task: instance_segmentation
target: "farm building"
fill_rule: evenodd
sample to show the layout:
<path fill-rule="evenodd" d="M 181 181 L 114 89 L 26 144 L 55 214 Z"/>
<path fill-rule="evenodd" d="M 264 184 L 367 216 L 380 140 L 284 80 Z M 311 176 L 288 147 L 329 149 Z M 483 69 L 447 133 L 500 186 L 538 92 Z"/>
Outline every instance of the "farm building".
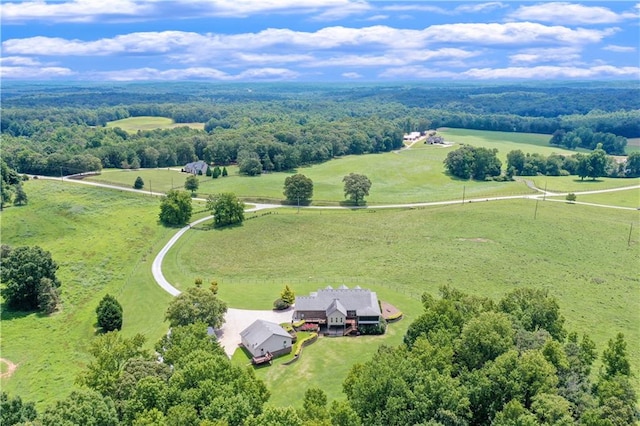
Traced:
<path fill-rule="evenodd" d="M 417 140 L 421 137 L 421 133 L 419 132 L 412 132 L 408 134 L 405 134 L 403 137 L 404 142 L 405 141 L 413 141 Z"/>
<path fill-rule="evenodd" d="M 259 319 L 254 322 L 248 327 L 240 333 L 242 345 L 249 351 L 254 358 L 263 357 L 269 355 L 273 357 L 289 353 L 292 349 L 292 336 L 278 324 Z"/>
<path fill-rule="evenodd" d="M 208 167 L 207 163 L 205 161 L 199 160 L 201 161 L 192 162 L 185 165 L 182 170 L 184 172 L 193 174 L 198 175 L 205 175 Z"/>
<path fill-rule="evenodd" d="M 330 286 L 312 293 L 308 296 L 298 296 L 295 300 L 295 310 L 293 314 L 293 320 L 303 320 L 307 323 L 315 323 L 325 326 L 330 330 L 334 328 L 342 328 L 345 334 L 349 334 L 352 330 L 356 330 L 359 325 L 378 325 L 382 316 L 376 292 L 357 287 L 350 289 L 344 285 L 335 290 Z"/>

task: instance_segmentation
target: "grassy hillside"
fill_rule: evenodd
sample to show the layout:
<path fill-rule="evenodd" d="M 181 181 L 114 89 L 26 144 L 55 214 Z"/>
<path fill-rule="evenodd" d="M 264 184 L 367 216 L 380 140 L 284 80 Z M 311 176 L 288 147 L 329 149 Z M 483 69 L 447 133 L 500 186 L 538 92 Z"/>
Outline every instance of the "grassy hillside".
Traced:
<path fill-rule="evenodd" d="M 640 295 L 637 262 L 640 239 L 639 212 L 619 211 L 561 203 L 538 203 L 537 219 L 533 220 L 535 203 L 526 199 L 419 209 L 333 212 L 281 210 L 249 220 L 240 228 L 213 231 L 204 226 L 186 235 L 168 255 L 164 269 L 168 280 L 184 288 L 190 285 L 196 276 L 220 281 L 220 296 L 234 307 L 268 309 L 285 284 L 289 284 L 298 295 L 328 285 L 369 286 L 409 315 L 408 321 L 392 325 L 399 334 L 420 311 L 418 304 L 407 301 L 407 297 L 425 292 L 436 293 L 439 286 L 449 284 L 470 293 L 499 298 L 512 289 L 526 286 L 546 289 L 558 299 L 569 329 L 588 334 L 596 341 L 600 354 L 608 340 L 619 331 L 624 332 L 629 342 L 630 359 L 640 359 L 640 334 L 637 328 L 640 318 L 636 305 Z M 326 342 L 305 354 L 302 362 L 290 368 L 294 375 L 314 373 L 314 383 L 322 384 L 331 397 L 338 397 L 341 390 L 332 387 L 333 381 L 348 370 L 349 365 L 373 355 L 378 343 L 395 343 L 400 336 L 390 335 L 370 344 L 350 347 L 354 356 L 335 364 L 325 362 L 324 353 L 333 341 Z M 278 389 L 275 401 L 295 400 L 298 390 L 293 384 Z M 260 372 L 272 384 L 287 383 L 286 373 L 276 369 Z M 627 245 L 630 223 L 634 224 L 631 246 Z M 638 377 L 640 365 L 634 363 L 633 367 Z"/>
<path fill-rule="evenodd" d="M 1 380 L 2 389 L 13 395 L 18 394 L 26 401 L 34 401 L 41 407 L 67 395 L 73 389 L 75 377 L 89 359 L 86 350 L 95 333 L 95 308 L 106 292 L 116 296 L 125 309 L 123 331 L 127 336 L 140 332 L 146 334 L 150 347 L 166 330 L 162 315 L 170 297 L 158 289 L 151 278 L 150 266 L 153 257 L 174 231 L 157 225 L 158 199 L 55 181 L 31 180 L 24 185 L 29 197 L 28 206 L 7 208 L 2 214 L 2 243 L 14 246 L 27 245 L 38 245 L 52 253 L 52 257 L 59 265 L 58 276 L 62 282 L 62 309 L 48 318 L 35 313 L 23 314 L 2 309 L 2 333 L 0 345 L 2 356 L 17 364 L 18 368 L 11 378 Z"/>
<path fill-rule="evenodd" d="M 118 127 L 130 133 L 135 133 L 139 130 L 143 130 L 166 129 L 185 126 L 200 130 L 204 129 L 204 123 L 175 123 L 172 119 L 163 117 L 142 116 L 138 117 L 132 117 L 115 121 L 108 122 L 105 127 Z"/>

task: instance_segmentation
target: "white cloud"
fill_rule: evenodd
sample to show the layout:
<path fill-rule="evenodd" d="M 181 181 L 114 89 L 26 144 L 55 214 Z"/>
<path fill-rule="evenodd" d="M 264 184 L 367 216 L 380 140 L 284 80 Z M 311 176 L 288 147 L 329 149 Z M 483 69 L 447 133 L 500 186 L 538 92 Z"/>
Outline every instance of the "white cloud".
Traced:
<path fill-rule="evenodd" d="M 364 21 L 378 21 L 385 20 L 389 19 L 389 15 L 379 14 L 364 19 Z"/>
<path fill-rule="evenodd" d="M 625 53 L 630 52 L 634 52 L 638 49 L 637 48 L 633 46 L 626 46 L 612 45 L 608 45 L 604 47 L 603 46 L 603 50 L 606 50 L 614 52 Z"/>
<path fill-rule="evenodd" d="M 228 35 L 222 34 L 204 34 L 180 31 L 146 32 L 131 33 L 92 41 L 72 40 L 40 36 L 20 39 L 10 39 L 2 42 L 3 52 L 12 55 L 76 56 L 98 56 L 118 54 L 170 54 L 185 61 L 206 63 L 208 58 L 239 52 L 252 52 L 269 53 L 268 48 L 298 54 L 302 52 L 361 47 L 371 50 L 376 48 L 403 50 L 422 49 L 433 43 L 476 45 L 482 46 L 497 45 L 511 46 L 542 45 L 581 45 L 599 42 L 605 37 L 615 33 L 616 29 L 595 30 L 578 28 L 572 29 L 561 26 L 547 26 L 535 23 L 523 23 L 457 24 L 434 25 L 421 30 L 399 29 L 381 25 L 361 28 L 351 28 L 339 26 L 326 27 L 314 32 L 306 32 L 271 28 L 259 32 Z"/>
<path fill-rule="evenodd" d="M 475 13 L 484 12 L 507 7 L 506 5 L 501 2 L 488 2 L 486 3 L 479 3 L 473 4 L 463 5 L 456 7 L 455 12 L 471 13 Z"/>
<path fill-rule="evenodd" d="M 1 13 L 3 22 L 25 22 L 33 20 L 43 20 L 49 22 L 94 22 L 109 17 L 119 19 L 125 17 L 136 20 L 163 19 L 167 16 L 178 16 L 182 18 L 196 18 L 204 16 L 233 17 L 247 17 L 252 15 L 277 13 L 282 14 L 302 13 L 309 14 L 318 14 L 318 19 L 326 20 L 339 19 L 372 9 L 365 1 L 359 0 L 270 0 L 70 0 L 60 1 L 28 0 L 21 2 L 14 1 L 3 3 Z"/>
<path fill-rule="evenodd" d="M 15 56 L 6 57 L 0 58 L 0 64 L 3 66 L 38 66 L 42 64 L 40 62 L 32 58 L 28 57 Z"/>
<path fill-rule="evenodd" d="M 299 73 L 287 69 L 277 68 L 265 68 L 249 69 L 235 75 L 224 72 L 214 68 L 198 67 L 190 67 L 192 68 L 160 70 L 153 68 L 146 68 L 130 69 L 95 73 L 94 75 L 104 80 L 117 81 L 176 81 L 200 79 L 219 81 L 234 81 L 253 80 L 268 81 L 291 80 L 298 77 Z"/>
<path fill-rule="evenodd" d="M 457 76 L 457 74 L 453 72 L 440 70 L 418 66 L 411 67 L 393 68 L 381 72 L 378 76 L 382 78 L 407 79 L 425 79 L 448 78 L 453 78 Z"/>
<path fill-rule="evenodd" d="M 467 77 L 479 79 L 556 79 L 560 78 L 585 79 L 607 77 L 615 77 L 640 78 L 640 67 L 618 67 L 607 65 L 586 68 L 582 68 L 566 66 L 548 66 L 526 67 L 488 68 L 477 68 L 471 69 L 460 74 L 461 77 Z"/>
<path fill-rule="evenodd" d="M 638 19 L 638 13 L 629 12 L 617 13 L 605 7 L 597 6 L 587 6 L 580 4 L 576 4 L 565 2 L 547 2 L 529 6 L 521 6 L 515 11 L 509 15 L 510 18 L 518 20 L 529 20 L 554 23 L 566 24 L 608 24 L 620 22 L 627 19 Z"/>
<path fill-rule="evenodd" d="M 461 49 L 451 48 L 444 48 L 436 50 L 401 50 L 389 51 L 379 55 L 336 55 L 326 59 L 320 59 L 306 63 L 305 66 L 314 67 L 340 67 L 338 66 L 359 67 L 396 66 L 404 66 L 418 62 L 424 62 L 439 59 L 461 59 L 470 58 L 481 54 L 480 50 L 473 52 Z"/>
<path fill-rule="evenodd" d="M 61 2 L 30 1 L 18 2 L 6 2 L 1 5 L 0 13 L 3 22 L 12 21 L 22 22 L 32 20 L 43 20 L 57 22 L 94 22 L 98 16 L 106 15 L 123 16 L 136 16 L 148 14 L 152 9 L 151 3 L 145 1 L 125 0 L 73 0 Z"/>
<path fill-rule="evenodd" d="M 358 79 L 363 77 L 362 75 L 356 72 L 344 72 L 346 73 L 342 73 L 342 76 L 349 79 Z"/>
<path fill-rule="evenodd" d="M 581 49 L 572 47 L 562 47 L 558 48 L 540 48 L 524 49 L 515 54 L 509 56 L 510 61 L 514 64 L 526 64 L 550 62 L 565 63 L 575 62 L 581 59 Z"/>
<path fill-rule="evenodd" d="M 0 77 L 4 79 L 48 79 L 62 77 L 68 77 L 77 74 L 68 68 L 62 67 L 49 67 L 15 66 L 3 66 L 0 69 Z"/>

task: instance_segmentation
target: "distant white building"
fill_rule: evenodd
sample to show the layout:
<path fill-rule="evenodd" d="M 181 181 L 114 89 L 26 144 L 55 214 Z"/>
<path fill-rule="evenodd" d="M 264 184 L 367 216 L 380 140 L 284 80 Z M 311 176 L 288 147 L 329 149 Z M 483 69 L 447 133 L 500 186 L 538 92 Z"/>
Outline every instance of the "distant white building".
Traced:
<path fill-rule="evenodd" d="M 251 353 L 253 357 L 262 357 L 270 354 L 274 357 L 285 354 L 290 353 L 292 349 L 292 336 L 278 324 L 263 320 L 258 319 L 240 333 L 242 345 Z"/>
<path fill-rule="evenodd" d="M 419 132 L 412 132 L 408 134 L 406 134 L 404 135 L 403 140 L 406 141 L 413 141 L 417 140 L 421 137 L 421 133 Z"/>

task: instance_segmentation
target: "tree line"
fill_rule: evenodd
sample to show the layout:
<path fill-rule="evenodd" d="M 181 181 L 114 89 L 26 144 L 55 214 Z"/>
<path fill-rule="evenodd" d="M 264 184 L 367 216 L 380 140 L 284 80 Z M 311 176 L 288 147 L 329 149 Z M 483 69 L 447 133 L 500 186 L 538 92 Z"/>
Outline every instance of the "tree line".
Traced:
<path fill-rule="evenodd" d="M 246 173 L 287 170 L 344 155 L 383 152 L 402 147 L 402 132 L 425 131 L 431 128 L 448 127 L 515 132 L 557 133 L 553 142 L 564 146 L 594 148 L 599 141 L 608 154 L 623 154 L 626 137 L 640 137 L 640 108 L 637 88 L 601 87 L 577 89 L 573 87 L 440 87 L 350 87 L 327 85 L 262 85 L 250 92 L 240 86 L 213 86 L 188 84 L 105 88 L 72 87 L 34 92 L 14 87 L 2 94 L 3 110 L 0 123 L 3 139 L 3 156 L 8 165 L 22 173 L 54 175 L 77 173 L 109 167 L 124 168 L 180 166 L 197 159 L 220 165 L 242 162 Z M 177 123 L 204 123 L 204 131 L 186 128 L 128 133 L 119 128 L 104 128 L 107 122 L 138 116 L 169 117 Z"/>
<path fill-rule="evenodd" d="M 525 153 L 520 149 L 510 151 L 507 155 L 506 169 L 503 173 L 501 160 L 497 158 L 498 150 L 464 145 L 459 148 L 448 153 L 444 161 L 444 165 L 447 173 L 458 178 L 465 179 L 484 180 L 488 179 L 499 180 L 512 180 L 514 176 L 535 176 L 539 175 L 554 176 L 563 176 L 576 175 L 582 179 L 587 177 L 593 179 L 601 177 L 627 178 L 640 177 L 640 152 L 633 152 L 621 161 L 612 156 L 608 156 L 599 143 L 591 153 L 577 153 L 572 155 L 554 154 L 547 156 L 537 153 Z"/>
<path fill-rule="evenodd" d="M 91 361 L 77 378 L 78 389 L 38 414 L 32 403 L 2 393 L 0 416 L 2 424 L 58 425 L 63 424 L 128 425 L 293 425 L 338 425 L 342 426 L 423 424 L 428 425 L 578 425 L 601 426 L 634 424 L 639 418 L 636 394 L 630 382 L 631 368 L 624 336 L 619 333 L 609 340 L 601 355 L 601 366 L 597 372 L 591 371 L 598 354 L 595 344 L 588 336 L 567 331 L 557 301 L 545 291 L 526 288 L 512 290 L 497 302 L 489 298 L 469 295 L 448 286 L 441 287 L 439 299 L 426 293 L 422 297 L 423 313 L 408 327 L 403 344 L 396 347 L 381 346 L 373 358 L 355 364 L 342 383 L 346 400 L 329 402 L 325 392 L 315 386 L 301 385 L 302 408 L 267 406 L 270 392 L 250 367 L 240 366 L 230 361 L 214 337 L 207 332 L 207 326 L 219 327 L 227 306 L 217 298 L 217 284 L 205 289 L 201 283 L 186 291 L 170 302 L 166 315 L 172 330 L 155 344 L 153 353 L 146 349 L 144 335 L 125 337 L 117 331 L 101 334 L 90 343 Z"/>

